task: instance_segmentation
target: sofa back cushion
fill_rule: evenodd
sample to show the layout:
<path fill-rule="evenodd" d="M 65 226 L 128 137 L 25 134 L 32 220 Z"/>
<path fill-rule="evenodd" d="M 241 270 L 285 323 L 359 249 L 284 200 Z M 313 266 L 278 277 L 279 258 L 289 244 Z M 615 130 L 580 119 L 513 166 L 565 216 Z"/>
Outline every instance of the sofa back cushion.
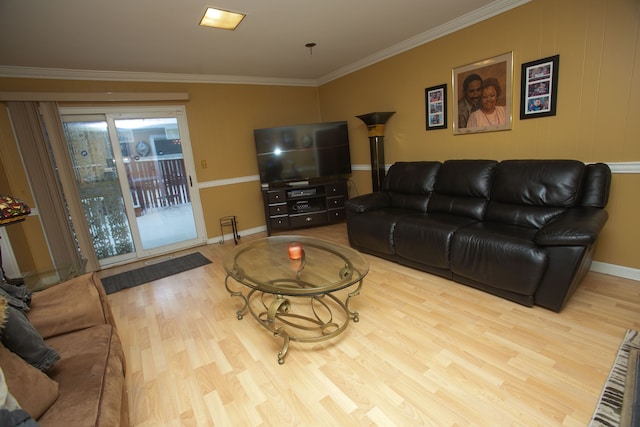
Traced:
<path fill-rule="evenodd" d="M 585 165 L 579 161 L 571 160 L 509 160 L 500 162 L 496 169 L 491 194 L 490 202 L 487 208 L 486 220 L 535 228 L 539 228 L 568 208 L 578 205 L 581 199 L 581 186 L 585 173 Z"/>
<path fill-rule="evenodd" d="M 388 192 L 390 199 L 390 207 L 414 210 L 425 213 L 441 164 L 440 162 L 420 161 L 415 162 L 397 162 L 392 165 L 389 170 L 382 185 L 382 190 Z"/>
<path fill-rule="evenodd" d="M 450 160 L 444 162 L 439 170 L 435 185 L 434 192 L 431 197 L 428 208 L 429 213 L 445 213 L 469 217 L 480 220 L 484 218 L 486 208 L 490 194 L 493 172 L 498 162 L 491 160 Z"/>

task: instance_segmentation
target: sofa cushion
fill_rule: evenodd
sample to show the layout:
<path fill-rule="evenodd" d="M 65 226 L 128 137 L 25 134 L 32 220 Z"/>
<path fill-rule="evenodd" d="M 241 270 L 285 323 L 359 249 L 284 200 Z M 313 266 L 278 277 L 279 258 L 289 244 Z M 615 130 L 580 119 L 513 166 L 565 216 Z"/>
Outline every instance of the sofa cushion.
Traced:
<path fill-rule="evenodd" d="M 491 194 L 491 200 L 487 208 L 486 220 L 534 228 L 539 228 L 568 208 L 575 206 L 580 201 L 581 193 L 581 185 L 585 168 L 583 163 L 572 160 L 507 160 L 501 162 L 496 168 Z"/>
<path fill-rule="evenodd" d="M 105 323 L 114 324 L 112 313 L 107 301 L 105 293 L 99 278 L 95 273 L 87 273 L 42 291 L 33 293 L 31 301 L 32 310 L 28 314 L 29 319 L 45 340 L 55 336 Z"/>
<path fill-rule="evenodd" d="M 389 193 L 391 207 L 406 209 L 412 209 L 419 212 L 426 212 L 429 199 L 434 187 L 437 175 L 441 165 L 441 162 L 397 162 L 391 166 L 386 176 L 381 189 Z"/>
<path fill-rule="evenodd" d="M 492 188 L 491 199 L 500 202 L 537 206 L 570 207 L 575 206 L 579 199 L 581 184 L 584 172 L 584 164 L 574 160 L 504 160 L 498 165 L 495 171 L 494 183 Z"/>
<path fill-rule="evenodd" d="M 496 160 L 447 160 L 442 165 L 438 173 L 435 186 L 434 191 L 440 193 L 460 196 L 475 197 L 488 199 L 490 195 L 493 177 L 493 172 L 498 163 Z"/>
<path fill-rule="evenodd" d="M 41 371 L 35 368 L 26 362 L 21 358 L 0 344 L 0 366 L 4 373 L 7 386 L 9 391 L 25 411 L 35 419 L 39 417 L 55 402 L 58 397 L 58 384 Z"/>
<path fill-rule="evenodd" d="M 537 230 L 529 228 L 493 223 L 482 222 L 469 225 L 460 229 L 455 233 L 451 248 L 451 269 L 454 274 L 462 276 L 492 287 L 530 296 L 534 294 L 543 277 L 548 265 L 548 255 L 545 250 L 532 242 Z"/>
<path fill-rule="evenodd" d="M 112 325 L 103 324 L 50 338 L 47 343 L 57 348 L 62 358 L 49 372 L 50 377 L 59 383 L 60 396 L 56 402 L 38 421 L 42 426 L 50 425 L 71 426 L 120 426 L 123 393 L 125 389 L 124 363 L 124 353 L 116 331 Z"/>
<path fill-rule="evenodd" d="M 461 227 L 475 221 L 471 218 L 444 214 L 430 214 L 405 216 L 399 219 L 395 228 L 393 240 L 395 244 L 396 253 L 400 256 L 409 260 L 437 268 L 444 269 L 450 269 L 450 261 L 449 256 L 454 233 Z"/>
<path fill-rule="evenodd" d="M 486 208 L 490 193 L 493 171 L 498 162 L 491 160 L 448 160 L 443 163 L 437 177 L 434 191 L 429 202 L 428 211 L 432 212 L 447 213 L 466 216 L 480 220 L 484 218 Z"/>

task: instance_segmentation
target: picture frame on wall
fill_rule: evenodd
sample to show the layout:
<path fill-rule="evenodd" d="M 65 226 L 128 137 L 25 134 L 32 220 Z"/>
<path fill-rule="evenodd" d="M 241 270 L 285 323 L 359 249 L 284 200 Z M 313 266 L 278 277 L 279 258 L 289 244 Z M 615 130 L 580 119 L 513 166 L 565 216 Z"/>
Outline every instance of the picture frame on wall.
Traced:
<path fill-rule="evenodd" d="M 513 53 L 510 52 L 452 69 L 453 101 L 453 131 L 454 135 L 507 130 L 512 128 L 512 91 L 513 69 Z"/>
<path fill-rule="evenodd" d="M 442 84 L 437 86 L 433 86 L 425 89 L 426 121 L 426 130 L 430 130 L 443 129 L 447 128 L 447 99 L 446 94 L 447 84 Z"/>
<path fill-rule="evenodd" d="M 526 119 L 552 116 L 556 116 L 559 64 L 559 55 L 553 56 L 521 64 L 521 90 L 520 119 Z"/>

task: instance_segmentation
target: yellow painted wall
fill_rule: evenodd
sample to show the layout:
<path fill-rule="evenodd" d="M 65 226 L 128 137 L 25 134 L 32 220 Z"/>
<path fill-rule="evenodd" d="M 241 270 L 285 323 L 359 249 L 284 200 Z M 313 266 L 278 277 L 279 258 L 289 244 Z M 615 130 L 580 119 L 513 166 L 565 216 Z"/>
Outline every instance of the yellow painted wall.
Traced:
<path fill-rule="evenodd" d="M 369 164 L 369 150 L 366 127 L 355 115 L 378 111 L 395 111 L 385 128 L 385 162 L 390 164 L 396 161 L 471 158 L 505 159 L 514 158 L 572 158 L 587 162 L 640 162 L 640 101 L 640 2 L 636 0 L 535 0 L 528 4 L 383 61 L 321 86 L 320 101 L 323 117 L 349 117 L 352 133 L 352 159 L 355 164 Z M 451 89 L 452 69 L 502 54 L 513 51 L 513 130 L 479 134 L 453 135 L 451 123 L 453 102 Z M 640 211 L 640 174 L 614 174 L 609 208 L 610 218 L 603 231 L 596 255 L 598 261 L 640 269 L 640 226 L 636 217 Z M 519 120 L 521 63 L 560 54 L 557 113 L 554 117 Z M 425 131 L 425 109 L 424 88 L 447 83 L 449 128 L 441 130 Z M 355 172 L 354 177 L 361 193 L 371 191 L 369 172 Z"/>

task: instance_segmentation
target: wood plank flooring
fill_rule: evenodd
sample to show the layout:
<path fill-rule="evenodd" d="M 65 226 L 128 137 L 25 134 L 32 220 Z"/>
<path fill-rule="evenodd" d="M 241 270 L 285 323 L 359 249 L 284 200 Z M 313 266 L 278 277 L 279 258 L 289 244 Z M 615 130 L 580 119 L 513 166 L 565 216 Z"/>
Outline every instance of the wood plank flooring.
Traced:
<path fill-rule="evenodd" d="M 214 263 L 109 296 L 127 358 L 130 417 L 132 426 L 587 426 L 626 329 L 640 329 L 640 282 L 590 272 L 565 309 L 559 314 L 539 307 L 528 308 L 459 284 L 365 254 L 370 266 L 361 295 L 351 300 L 351 308 L 360 312 L 360 322 L 351 324 L 337 339 L 317 344 L 291 343 L 284 366 L 276 362 L 281 343 L 249 316 L 237 321 L 235 312 L 242 304 L 226 292 L 221 257 L 234 247 L 233 241 L 196 248 Z M 294 232 L 347 244 L 345 224 Z M 241 243 L 267 235 L 242 236 Z"/>

